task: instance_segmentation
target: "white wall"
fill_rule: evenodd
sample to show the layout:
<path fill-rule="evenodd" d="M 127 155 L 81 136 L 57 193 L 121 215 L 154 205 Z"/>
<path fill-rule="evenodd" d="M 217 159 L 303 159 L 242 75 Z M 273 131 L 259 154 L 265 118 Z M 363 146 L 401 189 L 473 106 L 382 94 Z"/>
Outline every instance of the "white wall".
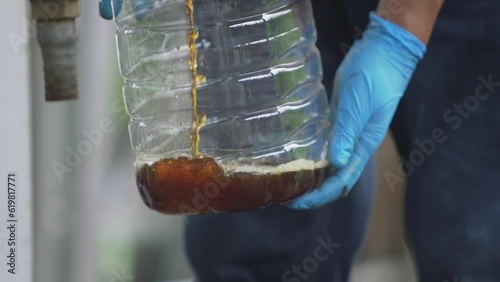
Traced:
<path fill-rule="evenodd" d="M 131 151 L 125 126 L 126 119 L 113 120 L 114 130 L 104 137 L 79 164 L 70 171 L 58 176 L 53 167 L 54 163 L 66 164 L 67 147 L 74 149 L 86 139 L 83 132 L 98 129 L 104 120 L 113 119 L 114 102 L 122 99 L 111 94 L 120 91 L 114 40 L 114 23 L 99 19 L 96 1 L 81 1 L 81 16 L 78 20 L 80 35 L 78 46 L 78 56 L 79 100 L 48 103 L 44 101 L 43 65 L 33 22 L 28 15 L 29 0 L 7 2 L 0 11 L 0 84 L 0 232 L 0 282 L 106 282 L 115 281 L 116 275 L 135 276 L 139 265 L 158 264 L 154 267 L 163 271 L 157 275 L 164 279 L 189 277 L 191 273 L 183 253 L 182 240 L 182 219 L 178 217 L 168 217 L 148 210 L 142 202 L 134 184 L 133 165 L 134 156 Z M 17 254 L 16 276 L 8 274 L 6 268 L 7 243 L 6 220 L 7 173 L 16 171 L 18 205 Z M 144 261 L 138 265 L 137 254 L 139 250 L 162 254 L 162 261 Z M 124 251 L 132 254 L 123 256 Z"/>
<path fill-rule="evenodd" d="M 0 28 L 0 157 L 0 272 L 0 281 L 17 282 L 26 282 L 32 280 L 32 233 L 31 195 L 32 187 L 31 152 L 31 122 L 30 99 L 29 54 L 29 47 L 28 40 L 30 36 L 27 32 L 27 9 L 28 1 L 7 1 L 0 10 L 1 23 Z M 17 219 L 15 232 L 16 236 L 16 256 L 15 275 L 8 272 L 6 257 L 10 252 L 7 239 L 11 235 L 7 228 L 7 175 L 13 171 L 16 175 L 15 187 L 16 191 L 16 208 L 15 215 Z"/>

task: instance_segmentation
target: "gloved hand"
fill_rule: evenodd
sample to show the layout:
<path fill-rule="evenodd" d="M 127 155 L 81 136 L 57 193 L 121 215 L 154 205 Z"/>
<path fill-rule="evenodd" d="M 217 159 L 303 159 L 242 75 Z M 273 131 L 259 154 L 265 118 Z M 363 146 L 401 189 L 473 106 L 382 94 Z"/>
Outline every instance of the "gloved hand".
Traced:
<path fill-rule="evenodd" d="M 370 23 L 362 38 L 355 42 L 344 59 L 336 73 L 330 118 L 334 126 L 329 151 L 330 162 L 338 170 L 331 176 L 317 189 L 292 202 L 289 207 L 296 209 L 303 209 L 316 208 L 336 199 L 343 194 L 350 191 L 360 176 L 365 166 L 384 139 L 399 102 L 405 91 L 417 64 L 422 58 L 426 50 L 426 46 L 410 32 L 396 24 L 384 19 L 373 12 L 370 15 Z"/>
<path fill-rule="evenodd" d="M 131 0 L 132 6 L 135 16 L 138 20 L 142 19 L 152 8 L 152 0 Z M 113 11 L 111 2 L 112 0 L 100 0 L 99 5 L 99 11 L 102 18 L 109 20 L 113 18 Z M 123 0 L 113 0 L 114 5 L 114 16 L 116 16 L 120 13 L 123 4 Z"/>

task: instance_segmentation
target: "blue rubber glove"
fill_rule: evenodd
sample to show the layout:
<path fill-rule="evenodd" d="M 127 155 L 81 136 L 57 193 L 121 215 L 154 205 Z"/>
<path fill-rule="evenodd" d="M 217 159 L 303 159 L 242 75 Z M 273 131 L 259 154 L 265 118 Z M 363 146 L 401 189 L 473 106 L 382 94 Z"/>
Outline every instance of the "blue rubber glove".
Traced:
<path fill-rule="evenodd" d="M 336 199 L 350 191 L 360 176 L 365 166 L 385 137 L 399 102 L 405 91 L 417 64 L 422 58 L 426 50 L 425 45 L 410 32 L 396 24 L 384 19 L 373 12 L 370 15 L 370 23 L 362 38 L 356 41 L 351 48 L 336 73 L 331 111 L 331 120 L 334 125 L 329 151 L 330 162 L 338 170 L 317 189 L 305 195 L 291 203 L 290 207 L 296 209 L 303 209 L 316 208 Z"/>
<path fill-rule="evenodd" d="M 151 10 L 152 6 L 152 0 L 131 0 L 133 12 L 135 13 L 135 17 L 139 20 L 145 17 L 147 13 Z M 111 2 L 112 0 L 99 0 L 99 11 L 102 18 L 109 20 L 113 18 L 113 11 Z M 123 4 L 123 0 L 113 0 L 114 3 L 114 15 L 115 17 L 120 13 Z"/>

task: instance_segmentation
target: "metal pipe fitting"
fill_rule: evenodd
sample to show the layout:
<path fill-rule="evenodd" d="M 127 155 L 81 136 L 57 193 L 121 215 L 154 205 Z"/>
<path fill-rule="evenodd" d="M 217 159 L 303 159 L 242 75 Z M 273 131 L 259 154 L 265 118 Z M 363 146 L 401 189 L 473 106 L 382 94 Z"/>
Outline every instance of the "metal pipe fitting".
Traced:
<path fill-rule="evenodd" d="M 78 96 L 78 91 L 76 57 L 76 50 L 77 36 L 76 19 L 79 15 L 79 0 L 31 0 L 32 8 L 32 18 L 37 21 L 38 39 L 41 48 L 44 63 L 45 81 L 45 97 L 46 101 L 58 101 L 76 99 Z"/>

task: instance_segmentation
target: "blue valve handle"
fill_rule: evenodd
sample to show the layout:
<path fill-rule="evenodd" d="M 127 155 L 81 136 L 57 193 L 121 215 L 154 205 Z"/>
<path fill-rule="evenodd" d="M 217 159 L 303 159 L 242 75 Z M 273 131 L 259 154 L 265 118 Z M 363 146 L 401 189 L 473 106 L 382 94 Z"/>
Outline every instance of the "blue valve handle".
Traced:
<path fill-rule="evenodd" d="M 99 5 L 99 11 L 102 18 L 109 20 L 113 18 L 113 11 L 111 1 L 113 1 L 114 9 L 114 17 L 118 16 L 122 9 L 123 4 L 123 0 L 100 0 Z M 152 7 L 152 0 L 131 0 L 133 10 L 136 18 L 139 20 L 145 17 Z"/>
<path fill-rule="evenodd" d="M 370 23 L 362 38 L 356 41 L 339 67 L 335 77 L 331 113 L 331 120 L 334 125 L 329 151 L 330 162 L 337 169 L 334 175 L 330 176 L 319 188 L 292 202 L 289 206 L 294 209 L 307 209 L 319 207 L 338 198 L 351 190 L 360 176 L 365 166 L 380 145 L 386 135 L 393 116 L 417 65 L 422 58 L 426 50 L 426 46 L 417 38 L 407 30 L 396 24 L 384 19 L 373 12 L 370 15 Z"/>

